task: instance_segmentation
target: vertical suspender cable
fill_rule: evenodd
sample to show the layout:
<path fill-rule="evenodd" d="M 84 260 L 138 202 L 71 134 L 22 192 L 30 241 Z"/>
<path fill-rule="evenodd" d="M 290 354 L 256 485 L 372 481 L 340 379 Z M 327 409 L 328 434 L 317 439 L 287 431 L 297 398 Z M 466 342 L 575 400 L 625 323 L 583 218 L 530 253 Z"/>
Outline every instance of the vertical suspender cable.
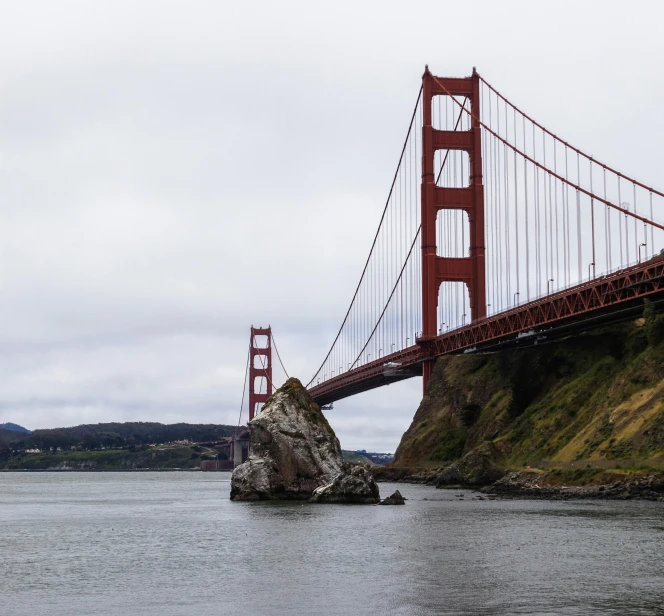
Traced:
<path fill-rule="evenodd" d="M 636 253 L 635 254 L 635 260 L 639 260 L 639 255 L 638 232 L 637 230 L 638 226 L 638 222 L 636 218 L 634 218 L 634 227 L 635 249 Z M 633 183 L 633 197 L 634 213 L 637 214 L 637 204 L 636 185 L 637 184 Z"/>
<path fill-rule="evenodd" d="M 620 267 L 623 267 L 624 263 L 623 258 L 623 253 L 622 230 L 622 219 L 619 214 L 618 220 L 619 234 L 620 256 Z M 617 178 L 618 184 L 618 200 L 620 205 L 622 206 L 621 189 L 621 181 L 620 177 Z"/>
<path fill-rule="evenodd" d="M 554 217 L 555 221 L 555 235 L 556 239 L 555 243 L 556 257 L 556 286 L 562 286 L 560 278 L 560 262 L 559 258 L 560 252 L 559 221 L 558 198 L 558 184 L 557 180 L 554 180 L 554 197 L 555 213 Z M 553 141 L 554 172 L 557 176 L 557 157 L 556 140 Z"/>
<path fill-rule="evenodd" d="M 596 269 L 595 237 L 595 211 L 594 198 L 591 197 L 591 223 L 592 245 L 592 258 L 593 278 L 595 277 Z M 590 192 L 593 193 L 593 177 L 592 158 L 589 163 L 590 181 Z"/>
<path fill-rule="evenodd" d="M 509 198 L 509 169 L 507 145 L 504 143 L 503 148 L 504 182 L 505 188 L 505 231 L 506 253 L 507 288 L 507 304 L 508 308 L 512 299 L 511 288 L 511 261 L 510 257 L 511 249 L 510 241 Z M 505 105 L 505 135 L 508 135 L 508 119 L 507 105 Z"/>
<path fill-rule="evenodd" d="M 581 219 L 580 196 L 579 189 L 576 190 L 577 212 L 577 245 L 578 267 L 578 280 L 580 283 L 583 279 L 582 250 L 581 239 Z M 580 160 L 578 152 L 577 154 L 577 185 L 581 185 L 580 178 Z"/>
<path fill-rule="evenodd" d="M 650 254 L 651 256 L 655 254 L 654 235 L 654 226 L 650 224 L 651 236 L 651 247 Z M 650 200 L 650 219 L 653 220 L 653 194 L 650 190 L 649 194 Z"/>
<path fill-rule="evenodd" d="M 525 233 L 526 263 L 526 279 L 527 301 L 530 301 L 530 256 L 529 243 L 530 233 L 528 211 L 529 213 L 528 198 L 528 162 L 524 156 L 524 202 L 525 224 Z M 523 142 L 524 152 L 526 152 L 526 128 L 525 117 L 523 117 Z"/>
<path fill-rule="evenodd" d="M 605 225 L 606 231 L 605 235 L 606 259 L 606 266 L 609 272 L 612 270 L 611 239 L 611 233 L 610 216 L 611 212 L 609 206 L 606 204 L 605 221 Z M 604 167 L 603 172 L 603 190 L 604 200 L 607 201 L 606 176 L 606 170 Z"/>
<path fill-rule="evenodd" d="M 567 255 L 567 259 L 566 284 L 570 285 L 571 277 L 571 267 L 572 269 L 571 260 L 571 246 L 570 223 L 569 194 L 569 184 L 565 184 L 565 205 L 567 222 L 566 231 Z M 567 181 L 569 178 L 568 153 L 568 148 L 565 144 L 565 180 Z"/>
<path fill-rule="evenodd" d="M 243 390 L 240 410 L 237 427 L 236 428 L 235 434 L 237 437 L 237 432 L 239 428 L 241 421 L 244 402 L 247 386 L 247 381 L 249 372 L 250 356 L 250 349 L 248 349 L 246 367 L 245 373 Z"/>

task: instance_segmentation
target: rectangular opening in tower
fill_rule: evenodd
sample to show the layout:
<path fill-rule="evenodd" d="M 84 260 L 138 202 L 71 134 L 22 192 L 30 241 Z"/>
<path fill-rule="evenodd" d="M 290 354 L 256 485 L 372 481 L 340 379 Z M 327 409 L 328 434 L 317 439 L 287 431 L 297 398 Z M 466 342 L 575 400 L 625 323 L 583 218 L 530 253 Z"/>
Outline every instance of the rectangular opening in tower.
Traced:
<path fill-rule="evenodd" d="M 436 223 L 436 254 L 441 257 L 456 258 L 469 257 L 470 228 L 468 216 L 464 210 L 449 210 L 445 209 L 438 212 Z"/>
<path fill-rule="evenodd" d="M 258 354 L 254 356 L 253 363 L 253 367 L 257 369 L 263 369 L 268 368 L 269 364 L 267 356 L 263 354 Z"/>
<path fill-rule="evenodd" d="M 267 379 L 262 376 L 257 376 L 254 380 L 254 393 L 261 394 L 267 393 Z"/>
<path fill-rule="evenodd" d="M 268 347 L 269 343 L 269 339 L 267 335 L 255 335 L 253 338 L 253 348 L 259 348 L 264 349 Z"/>
<path fill-rule="evenodd" d="M 434 173 L 437 186 L 445 188 L 464 188 L 469 186 L 470 182 L 470 162 L 468 152 L 460 150 L 452 150 L 444 149 L 442 150 L 437 150 L 434 155 Z"/>
<path fill-rule="evenodd" d="M 467 286 L 462 282 L 444 282 L 440 284 L 438 300 L 437 321 L 437 331 L 439 335 L 470 323 L 471 317 L 470 304 Z"/>
<path fill-rule="evenodd" d="M 445 95 L 437 95 L 432 98 L 432 125 L 434 129 L 448 131 L 466 131 L 470 129 L 471 119 L 470 113 L 471 105 L 470 101 L 467 97 L 459 96 L 452 97 Z"/>

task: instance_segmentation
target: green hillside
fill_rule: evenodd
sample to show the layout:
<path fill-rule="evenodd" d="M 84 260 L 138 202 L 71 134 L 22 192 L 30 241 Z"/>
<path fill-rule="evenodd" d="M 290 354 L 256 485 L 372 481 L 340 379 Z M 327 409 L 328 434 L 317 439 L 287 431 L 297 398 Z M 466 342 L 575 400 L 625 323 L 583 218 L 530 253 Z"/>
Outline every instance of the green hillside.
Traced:
<path fill-rule="evenodd" d="M 4 460 L 0 466 L 4 470 L 103 470 L 108 471 L 150 469 L 155 470 L 178 469 L 199 469 L 201 460 L 216 458 L 216 451 L 195 445 L 165 446 L 154 447 L 145 446 L 132 449 L 27 453 L 23 452 Z"/>
<path fill-rule="evenodd" d="M 177 441 L 190 441 L 194 442 L 215 441 L 232 435 L 235 430 L 234 426 L 213 424 L 189 424 L 185 423 L 163 424 L 156 422 L 116 422 L 112 423 L 86 424 L 70 427 L 36 430 L 30 434 L 0 429 L 0 446 L 13 444 L 17 447 L 35 449 L 69 449 L 73 447 L 85 449 L 94 449 L 125 446 L 163 443 Z"/>
<path fill-rule="evenodd" d="M 648 304 L 643 319 L 545 345 L 481 355 L 460 355 L 439 357 L 427 391 L 409 429 L 404 435 L 395 454 L 395 466 L 426 469 L 444 466 L 482 445 L 502 467 L 522 468 L 526 466 L 570 468 L 582 462 L 596 468 L 650 467 L 664 469 L 664 315 L 655 315 L 652 305 Z"/>

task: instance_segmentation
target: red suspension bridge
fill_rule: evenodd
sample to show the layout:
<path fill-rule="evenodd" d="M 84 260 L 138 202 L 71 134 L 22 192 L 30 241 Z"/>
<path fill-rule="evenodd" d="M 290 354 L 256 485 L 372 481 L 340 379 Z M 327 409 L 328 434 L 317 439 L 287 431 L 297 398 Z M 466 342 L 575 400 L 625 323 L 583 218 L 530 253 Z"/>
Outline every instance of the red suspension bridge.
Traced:
<path fill-rule="evenodd" d="M 421 374 L 425 391 L 438 355 L 487 351 L 507 346 L 532 344 L 640 314 L 645 296 L 660 301 L 664 293 L 664 193 L 629 177 L 586 154 L 555 135 L 514 105 L 476 72 L 465 78 L 445 78 L 433 76 L 426 68 L 396 170 L 371 248 L 346 314 L 326 356 L 306 387 L 320 405 Z M 250 417 L 272 391 L 271 352 L 256 355 L 262 363 L 250 379 Z M 256 390 L 256 377 L 265 378 L 265 395 Z M 271 349 L 271 330 L 260 330 L 269 340 L 267 348 Z"/>

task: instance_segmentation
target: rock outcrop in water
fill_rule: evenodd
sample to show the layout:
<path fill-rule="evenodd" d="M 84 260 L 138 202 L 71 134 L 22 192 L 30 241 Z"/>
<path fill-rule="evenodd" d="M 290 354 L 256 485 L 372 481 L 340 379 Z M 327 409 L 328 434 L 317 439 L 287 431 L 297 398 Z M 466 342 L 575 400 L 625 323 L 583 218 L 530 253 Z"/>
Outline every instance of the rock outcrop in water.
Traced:
<path fill-rule="evenodd" d="M 380 501 L 379 505 L 405 505 L 405 498 L 401 494 L 399 490 L 396 490 L 393 494 L 386 498 Z"/>
<path fill-rule="evenodd" d="M 379 489 L 370 470 L 364 466 L 345 463 L 341 473 L 337 474 L 333 481 L 316 489 L 309 502 L 321 503 L 352 504 L 377 504 L 380 500 Z"/>
<path fill-rule="evenodd" d="M 498 447 L 490 441 L 486 441 L 446 468 L 442 472 L 437 483 L 437 487 L 452 485 L 477 486 L 486 485 L 500 479 L 506 472 L 495 463 L 500 454 Z"/>
<path fill-rule="evenodd" d="M 259 415 L 249 423 L 250 435 L 249 459 L 234 470 L 231 481 L 231 500 L 309 500 L 317 487 L 343 484 L 349 498 L 355 489 L 358 501 L 333 501 L 338 502 L 360 502 L 366 495 L 367 480 L 361 480 L 350 465 L 344 464 L 339 442 L 334 432 L 319 408 L 298 379 L 291 378 L 267 401 Z M 378 489 L 371 476 L 377 497 Z"/>

